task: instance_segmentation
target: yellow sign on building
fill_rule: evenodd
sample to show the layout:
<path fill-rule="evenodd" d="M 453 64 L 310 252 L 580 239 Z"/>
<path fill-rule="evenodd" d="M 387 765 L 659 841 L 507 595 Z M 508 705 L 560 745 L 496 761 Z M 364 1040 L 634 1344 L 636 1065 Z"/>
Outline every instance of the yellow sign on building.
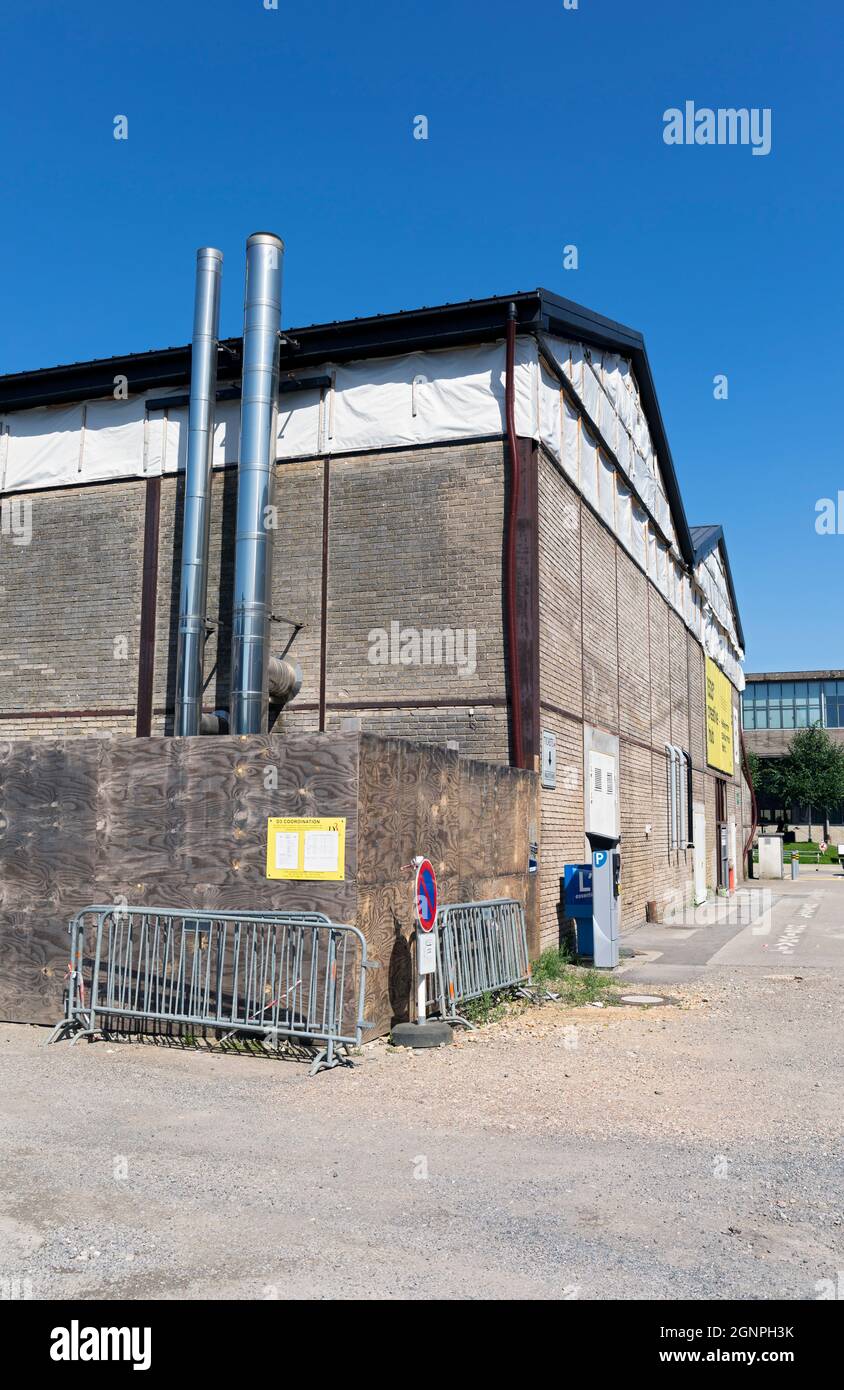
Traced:
<path fill-rule="evenodd" d="M 267 877 L 273 879 L 316 880 L 343 880 L 345 872 L 345 842 L 346 818 L 290 817 L 268 818 L 267 839 Z"/>
<path fill-rule="evenodd" d="M 733 727 L 733 712 L 731 686 L 729 680 L 711 659 L 706 657 L 706 720 L 707 764 L 729 775 L 734 774 Z"/>

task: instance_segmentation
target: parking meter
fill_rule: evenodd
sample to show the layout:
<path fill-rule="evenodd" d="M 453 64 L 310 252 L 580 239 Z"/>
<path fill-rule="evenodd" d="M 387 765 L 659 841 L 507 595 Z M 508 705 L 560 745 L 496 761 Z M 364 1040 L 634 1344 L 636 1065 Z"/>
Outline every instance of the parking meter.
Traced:
<path fill-rule="evenodd" d="M 614 968 L 619 964 L 619 909 L 620 887 L 620 851 L 617 846 L 592 850 L 593 937 L 593 959 L 595 967 Z"/>

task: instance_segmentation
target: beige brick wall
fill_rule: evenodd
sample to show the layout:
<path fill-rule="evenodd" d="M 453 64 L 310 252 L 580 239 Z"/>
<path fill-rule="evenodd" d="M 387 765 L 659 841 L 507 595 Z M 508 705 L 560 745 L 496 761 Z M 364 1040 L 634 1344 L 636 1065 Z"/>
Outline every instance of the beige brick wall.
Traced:
<path fill-rule="evenodd" d="M 706 867 L 709 889 L 715 889 L 715 776 L 705 763 L 704 657 L 702 648 L 648 578 L 543 451 L 539 461 L 540 671 L 541 725 L 557 735 L 557 789 L 542 791 L 542 944 L 555 943 L 559 932 L 558 881 L 566 862 L 580 862 L 587 852 L 583 810 L 583 731 L 581 718 L 619 737 L 622 856 L 621 903 L 623 930 L 643 921 L 647 902 L 670 893 L 692 902 L 693 850 L 669 850 L 666 742 L 676 743 L 692 754 L 694 799 L 706 805 Z M 583 702 L 579 699 L 576 660 L 582 626 Z M 739 823 L 742 809 L 734 804 L 738 777 L 728 792 L 728 805 Z M 743 838 L 739 824 L 739 857 Z"/>
<path fill-rule="evenodd" d="M 500 697 L 505 677 L 501 613 L 501 562 L 503 538 L 503 459 L 501 446 L 488 444 L 375 457 L 336 459 L 331 462 L 327 693 L 328 702 L 378 698 L 400 700 L 434 698 L 445 694 L 468 704 L 485 696 Z M 376 665 L 369 660 L 371 630 L 389 628 L 394 621 L 402 628 L 475 630 L 477 646 L 475 674 L 464 676 L 456 666 Z"/>
<path fill-rule="evenodd" d="M 620 905 L 622 928 L 642 922 L 645 902 L 658 896 L 660 883 L 677 886 L 678 855 L 667 851 L 667 816 L 660 816 L 659 809 L 665 783 L 665 762 L 648 747 L 620 738 L 620 811 L 622 846 L 621 898 Z M 646 823 L 652 826 L 650 837 L 645 832 Z M 660 837 L 659 851 L 654 837 Z"/>
<path fill-rule="evenodd" d="M 796 730 L 744 730 L 744 736 L 746 745 L 749 750 L 764 758 L 785 756 Z M 831 728 L 826 730 L 831 741 L 838 743 L 844 743 L 844 729 Z"/>
<path fill-rule="evenodd" d="M 462 755 L 497 762 L 508 762 L 508 716 L 505 706 L 439 706 L 389 710 L 369 709 L 363 703 L 353 715 L 338 711 L 327 711 L 326 727 L 330 731 L 341 729 L 344 719 L 359 718 L 361 729 L 387 737 L 403 737 L 426 743 L 456 742 L 458 750 Z"/>
<path fill-rule="evenodd" d="M 58 712 L 45 719 L 24 716 L 12 718 L 4 717 L 0 723 L 0 739 L 34 739 L 46 737 L 49 728 L 51 737 L 59 736 L 68 739 L 91 738 L 110 738 L 115 735 L 134 735 L 136 730 L 136 718 L 134 712 L 125 716 L 92 715 L 87 717 L 79 717 Z"/>
<path fill-rule="evenodd" d="M 356 717 L 364 730 L 440 743 L 453 739 L 467 755 L 507 761 L 508 745 L 503 607 L 504 449 L 501 441 L 335 458 L 330 463 L 326 649 L 326 728 Z M 540 891 L 544 941 L 557 940 L 559 883 L 564 864 L 584 858 L 583 720 L 619 735 L 623 848 L 622 904 L 625 927 L 642 920 L 648 900 L 692 881 L 692 854 L 668 850 L 665 742 L 677 742 L 692 752 L 696 793 L 707 805 L 707 878 L 715 883 L 714 779 L 705 764 L 702 650 L 656 589 L 544 453 L 539 453 L 540 724 L 557 735 L 558 789 L 543 793 Z M 0 617 L 6 633 L 0 679 L 0 737 L 133 732 L 137 683 L 145 482 L 131 481 L 33 495 L 33 545 L 15 548 L 4 541 Z M 324 459 L 278 466 L 274 580 L 275 612 L 304 624 L 290 652 L 303 667 L 303 691 L 275 727 L 303 733 L 319 729 Z M 216 628 L 207 645 L 207 706 L 227 704 L 236 470 L 215 473 L 208 612 Z M 182 479 L 162 479 L 153 732 L 163 735 L 174 692 Z M 401 629 L 461 629 L 475 633 L 475 669 L 467 675 L 454 665 L 373 664 L 371 633 L 397 622 Z M 127 635 L 129 660 L 114 660 L 114 636 Z M 290 629 L 278 623 L 272 650 L 282 652 Z"/>
<path fill-rule="evenodd" d="M 671 713 L 672 709 L 670 673 L 669 626 L 669 607 L 653 584 L 648 583 L 648 635 L 651 675 L 651 715 L 652 719 L 651 740 L 659 749 L 671 741 Z"/>
<path fill-rule="evenodd" d="M 672 743 L 688 751 L 690 744 L 690 707 L 687 630 L 681 619 L 673 610 L 669 610 L 668 616 L 669 630 L 669 669 L 671 714 L 670 719 Z"/>
<path fill-rule="evenodd" d="M 612 534 L 592 512 L 581 504 L 581 560 L 582 582 L 584 720 L 615 731 L 618 727 L 619 690 L 618 673 L 618 621 L 616 559 L 617 544 Z"/>
<path fill-rule="evenodd" d="M 101 732 L 133 731 L 137 684 L 145 483 L 133 481 L 39 492 L 20 499 L 31 511 L 31 538 L 28 544 L 16 544 L 4 534 L 0 543 L 0 737 L 85 736 Z M 30 720 L 34 713 L 51 714 L 50 718 Z"/>
<path fill-rule="evenodd" d="M 616 545 L 618 609 L 618 688 L 619 730 L 621 735 L 650 742 L 652 730 L 650 657 L 647 625 L 649 580 L 630 557 Z"/>
<path fill-rule="evenodd" d="M 545 700 L 578 716 L 583 712 L 582 632 L 581 621 L 581 567 L 580 506 L 578 496 L 572 489 L 559 486 L 559 475 L 549 464 L 540 462 L 538 483 L 539 509 L 541 521 L 538 538 L 538 555 L 540 594 L 540 651 L 555 656 L 542 664 L 542 696 Z"/>
<path fill-rule="evenodd" d="M 506 762 L 509 755 L 501 588 L 504 523 L 504 450 L 500 441 L 334 458 L 330 462 L 326 659 L 326 728 L 337 728 L 344 718 L 359 717 L 362 728 L 440 743 L 456 738 L 463 753 Z M 0 619 L 19 640 L 4 644 L 0 666 L 0 711 L 15 718 L 0 719 L 0 738 L 134 731 L 135 725 L 146 483 L 134 481 L 33 494 L 33 541 L 27 548 L 4 543 Z M 288 654 L 302 666 L 303 685 L 294 705 L 279 717 L 278 731 L 305 732 L 319 728 L 322 592 L 324 459 L 277 465 L 272 605 L 277 615 L 303 624 Z M 161 491 L 152 734 L 171 733 L 175 687 L 184 479 L 170 475 L 161 479 Z M 207 609 L 214 628 L 205 647 L 206 708 L 225 708 L 228 703 L 237 472 L 231 468 L 214 472 Z M 402 629 L 463 630 L 462 664 L 372 664 L 370 632 L 395 623 Z M 273 625 L 272 651 L 281 655 L 293 629 L 282 621 Z M 113 637 L 127 636 L 127 660 L 115 660 Z"/>
<path fill-rule="evenodd" d="M 540 892 L 540 921 L 542 946 L 557 944 L 562 919 L 559 912 L 560 882 L 566 863 L 583 861 L 585 850 L 584 823 L 583 738 L 582 722 L 578 719 L 566 718 L 545 706 L 541 712 L 542 727 L 553 732 L 556 738 L 557 770 L 556 790 L 542 789 L 541 796 Z"/>

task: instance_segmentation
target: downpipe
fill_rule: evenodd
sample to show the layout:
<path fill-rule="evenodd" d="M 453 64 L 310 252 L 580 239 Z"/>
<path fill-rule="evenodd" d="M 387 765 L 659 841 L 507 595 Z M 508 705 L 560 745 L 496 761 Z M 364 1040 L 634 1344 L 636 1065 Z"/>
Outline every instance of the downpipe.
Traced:
<path fill-rule="evenodd" d="M 517 635 L 516 570 L 516 549 L 518 504 L 521 481 L 519 455 L 515 419 L 515 381 L 516 305 L 512 302 L 509 306 L 506 334 L 505 402 L 506 433 L 510 466 L 510 493 L 507 524 L 506 559 L 506 618 L 513 755 L 513 765 L 518 768 L 524 767 L 522 712 L 521 703 L 521 675 Z"/>

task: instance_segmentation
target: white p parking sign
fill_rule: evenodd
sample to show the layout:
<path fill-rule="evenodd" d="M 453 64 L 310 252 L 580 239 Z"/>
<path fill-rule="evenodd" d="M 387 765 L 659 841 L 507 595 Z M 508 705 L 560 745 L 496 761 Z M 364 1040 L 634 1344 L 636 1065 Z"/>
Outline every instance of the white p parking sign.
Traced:
<path fill-rule="evenodd" d="M 436 967 L 436 935 L 432 933 L 425 934 L 418 931 L 417 936 L 417 960 L 419 975 L 427 975 L 435 973 Z"/>

